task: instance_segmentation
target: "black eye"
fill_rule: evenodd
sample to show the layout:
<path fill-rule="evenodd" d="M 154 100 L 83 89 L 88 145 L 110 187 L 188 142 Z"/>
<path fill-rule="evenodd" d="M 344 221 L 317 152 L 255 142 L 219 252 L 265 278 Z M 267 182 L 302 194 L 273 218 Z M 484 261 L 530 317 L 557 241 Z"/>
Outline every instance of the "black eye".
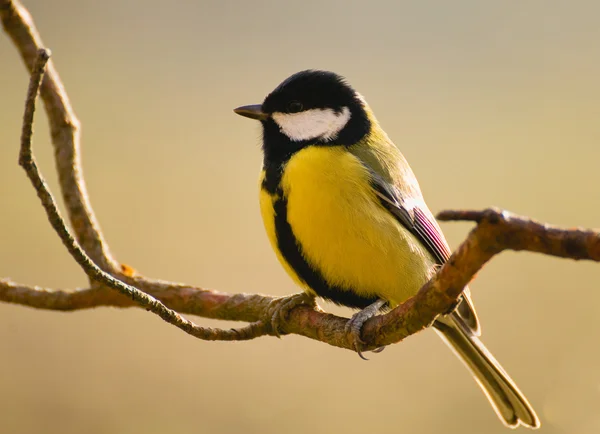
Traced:
<path fill-rule="evenodd" d="M 288 112 L 291 113 L 297 113 L 303 110 L 303 104 L 298 101 L 292 101 L 288 103 L 287 108 Z"/>

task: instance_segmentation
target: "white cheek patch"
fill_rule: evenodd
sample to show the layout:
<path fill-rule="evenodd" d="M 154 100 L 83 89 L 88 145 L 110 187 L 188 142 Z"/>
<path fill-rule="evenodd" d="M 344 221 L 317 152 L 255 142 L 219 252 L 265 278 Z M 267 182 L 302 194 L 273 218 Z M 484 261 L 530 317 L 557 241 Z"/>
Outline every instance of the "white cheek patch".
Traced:
<path fill-rule="evenodd" d="M 334 140 L 348 122 L 351 116 L 350 111 L 348 107 L 343 107 L 341 111 L 337 113 L 332 109 L 312 109 L 296 113 L 286 113 L 276 112 L 272 114 L 272 117 L 279 127 L 282 132 L 293 141 L 302 141 L 320 138 L 319 139 L 327 141 Z"/>

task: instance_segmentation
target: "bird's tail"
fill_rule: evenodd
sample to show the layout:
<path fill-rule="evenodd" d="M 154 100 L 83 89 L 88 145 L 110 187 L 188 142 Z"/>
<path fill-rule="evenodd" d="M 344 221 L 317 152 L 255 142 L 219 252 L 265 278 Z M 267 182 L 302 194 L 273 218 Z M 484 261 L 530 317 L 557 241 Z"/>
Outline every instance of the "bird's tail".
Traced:
<path fill-rule="evenodd" d="M 453 350 L 465 364 L 471 372 L 489 400 L 498 416 L 507 427 L 515 428 L 521 424 L 530 428 L 538 428 L 541 424 L 535 412 L 529 403 L 508 375 L 480 340 L 462 320 L 458 314 L 455 312 L 448 315 L 439 317 L 434 324 L 436 331 Z"/>

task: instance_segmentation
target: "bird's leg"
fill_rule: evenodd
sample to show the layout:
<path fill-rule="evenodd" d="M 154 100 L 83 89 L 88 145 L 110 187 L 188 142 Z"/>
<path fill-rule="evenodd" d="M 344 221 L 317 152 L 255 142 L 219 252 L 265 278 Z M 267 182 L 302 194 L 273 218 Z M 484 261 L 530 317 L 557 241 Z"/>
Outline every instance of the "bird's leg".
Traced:
<path fill-rule="evenodd" d="M 361 354 L 361 346 L 365 343 L 361 338 L 361 331 L 364 324 L 367 320 L 377 315 L 379 311 L 387 302 L 380 299 L 353 315 L 348 321 L 345 328 L 347 333 L 352 338 L 354 348 L 363 360 L 369 360 Z M 384 347 L 380 347 L 373 352 L 381 352 Z"/>
<path fill-rule="evenodd" d="M 292 310 L 296 307 L 302 305 L 306 305 L 314 308 L 317 307 L 315 296 L 304 292 L 293 295 L 274 299 L 269 305 L 268 312 L 271 318 L 271 324 L 274 335 L 281 338 L 279 329 L 281 322 L 286 320 Z"/>

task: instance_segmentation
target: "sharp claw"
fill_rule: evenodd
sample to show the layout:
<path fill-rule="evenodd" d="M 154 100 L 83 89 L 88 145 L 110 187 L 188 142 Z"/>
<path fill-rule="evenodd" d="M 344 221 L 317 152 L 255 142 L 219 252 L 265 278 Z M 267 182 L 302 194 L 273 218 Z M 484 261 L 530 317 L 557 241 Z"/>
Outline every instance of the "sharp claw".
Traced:
<path fill-rule="evenodd" d="M 360 350 L 355 348 L 359 357 L 363 360 L 368 361 L 369 359 L 364 356 Z"/>
<path fill-rule="evenodd" d="M 363 360 L 367 361 L 369 360 L 368 358 L 364 356 L 361 350 L 361 346 L 359 342 L 355 339 L 354 345 L 353 345 L 355 350 L 360 358 Z"/>
<path fill-rule="evenodd" d="M 372 351 L 374 353 L 380 353 L 387 347 L 383 346 L 381 347 L 380 347 Z"/>

